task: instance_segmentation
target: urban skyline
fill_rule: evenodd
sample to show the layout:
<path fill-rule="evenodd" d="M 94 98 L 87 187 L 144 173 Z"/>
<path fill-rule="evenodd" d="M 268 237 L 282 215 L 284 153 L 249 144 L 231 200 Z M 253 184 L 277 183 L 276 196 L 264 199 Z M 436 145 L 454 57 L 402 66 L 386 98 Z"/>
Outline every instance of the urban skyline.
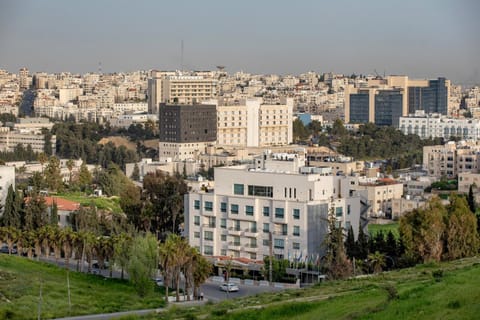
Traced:
<path fill-rule="evenodd" d="M 3 45 L 0 54 L 0 67 L 13 72 L 24 66 L 33 71 L 86 73 L 97 71 L 100 63 L 104 72 L 117 72 L 144 69 L 195 69 L 199 70 L 214 69 L 218 65 L 224 65 L 229 72 L 241 71 L 270 74 L 299 74 L 307 71 L 366 74 L 404 74 L 418 78 L 432 78 L 444 76 L 464 85 L 472 85 L 480 82 L 480 66 L 477 58 L 480 52 L 480 45 L 476 32 L 480 27 L 474 16 L 479 6 L 475 1 L 404 1 L 401 6 L 377 1 L 362 2 L 340 1 L 329 3 L 306 1 L 294 5 L 283 2 L 261 2 L 224 3 L 219 1 L 161 3 L 145 1 L 138 4 L 125 1 L 103 1 L 99 3 L 66 3 L 50 0 L 40 2 L 30 1 L 19 3 L 7 0 L 0 5 L 0 41 Z"/>

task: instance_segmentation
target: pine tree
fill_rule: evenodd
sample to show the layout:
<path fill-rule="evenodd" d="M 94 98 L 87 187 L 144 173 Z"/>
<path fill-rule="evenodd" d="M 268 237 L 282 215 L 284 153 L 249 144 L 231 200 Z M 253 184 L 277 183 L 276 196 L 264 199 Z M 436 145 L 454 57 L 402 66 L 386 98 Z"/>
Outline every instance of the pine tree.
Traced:
<path fill-rule="evenodd" d="M 136 162 L 135 164 L 131 175 L 131 179 L 135 181 L 139 181 L 140 179 L 140 171 L 138 166 Z"/>
<path fill-rule="evenodd" d="M 58 226 L 58 207 L 56 201 L 54 201 L 50 209 L 50 224 L 54 226 Z"/>
<path fill-rule="evenodd" d="M 345 247 L 348 258 L 351 259 L 357 256 L 357 249 L 352 226 L 350 226 L 350 228 L 348 230 L 347 237 L 345 243 Z"/>
<path fill-rule="evenodd" d="M 467 196 L 468 206 L 471 212 L 475 214 L 476 212 L 476 205 L 474 196 L 473 191 L 473 185 L 470 185 L 469 189 L 468 198 Z"/>
<path fill-rule="evenodd" d="M 13 227 L 19 229 L 21 225 L 21 220 L 20 213 L 16 205 L 16 194 L 14 190 L 11 184 L 8 189 L 4 210 L 2 218 L 2 226 Z"/>
<path fill-rule="evenodd" d="M 364 260 L 367 258 L 369 252 L 368 243 L 368 239 L 361 226 L 359 226 L 359 231 L 357 241 L 357 249 L 358 253 L 356 257 L 356 258 Z"/>

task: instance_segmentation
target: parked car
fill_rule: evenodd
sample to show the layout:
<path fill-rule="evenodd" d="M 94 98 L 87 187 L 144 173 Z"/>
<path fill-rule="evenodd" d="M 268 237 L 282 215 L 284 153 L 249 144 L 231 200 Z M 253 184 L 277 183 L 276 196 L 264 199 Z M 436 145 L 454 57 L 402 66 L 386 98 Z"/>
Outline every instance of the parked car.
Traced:
<path fill-rule="evenodd" d="M 0 249 L 0 253 L 4 253 L 7 254 L 9 253 L 9 249 L 7 245 L 3 245 Z M 15 245 L 12 249 L 11 254 L 17 254 L 17 250 Z"/>
<path fill-rule="evenodd" d="M 100 269 L 100 266 L 98 262 L 94 262 L 93 264 L 92 262 L 92 268 L 96 269 Z M 109 268 L 109 264 L 108 261 L 105 261 L 103 267 L 104 271 L 105 270 Z"/>
<path fill-rule="evenodd" d="M 158 286 L 162 286 L 162 287 L 164 286 L 164 282 L 163 278 L 159 277 L 155 278 L 153 280 L 156 284 Z"/>
<path fill-rule="evenodd" d="M 222 291 L 231 292 L 235 292 L 239 291 L 239 287 L 236 285 L 232 283 L 224 283 L 218 288 Z"/>

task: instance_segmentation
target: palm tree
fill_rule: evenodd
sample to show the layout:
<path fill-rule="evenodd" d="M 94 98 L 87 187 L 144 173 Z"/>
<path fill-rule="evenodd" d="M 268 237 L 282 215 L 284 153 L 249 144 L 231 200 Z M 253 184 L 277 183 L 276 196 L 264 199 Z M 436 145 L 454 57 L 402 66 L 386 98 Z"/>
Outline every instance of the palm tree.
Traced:
<path fill-rule="evenodd" d="M 3 239 L 7 244 L 9 253 L 9 255 L 12 253 L 14 244 L 15 244 L 18 238 L 18 231 L 16 228 L 10 227 L 2 227 Z"/>
<path fill-rule="evenodd" d="M 194 248 L 192 249 L 196 252 L 193 258 L 193 276 L 194 296 L 197 297 L 198 295 L 198 290 L 201 284 L 205 283 L 212 271 L 213 265 Z"/>
<path fill-rule="evenodd" d="M 176 295 L 176 301 L 179 302 L 180 300 L 180 279 L 181 271 L 184 270 L 186 264 L 188 263 L 189 257 L 187 253 L 189 248 L 189 245 L 186 239 L 179 236 L 173 237 L 175 251 L 175 255 L 173 272 L 173 276 L 175 281 Z"/>
<path fill-rule="evenodd" d="M 69 171 L 69 186 L 71 185 L 72 181 L 72 172 L 74 165 L 74 161 L 71 159 L 69 159 L 66 163 L 66 165 Z"/>
<path fill-rule="evenodd" d="M 32 231 L 27 230 L 23 231 L 23 238 L 25 242 L 25 248 L 27 253 L 27 257 L 30 259 L 34 258 L 33 257 L 34 248 L 36 251 L 38 241 L 37 240 L 37 233 L 33 231 Z M 40 255 L 40 251 L 36 254 Z"/>
<path fill-rule="evenodd" d="M 68 271 L 69 269 L 69 262 L 72 255 L 73 249 L 76 241 L 77 235 L 70 227 L 66 227 L 59 232 L 60 243 L 64 253 L 65 257 L 65 264 Z"/>
<path fill-rule="evenodd" d="M 59 230 L 58 226 L 54 226 L 49 229 L 48 237 L 49 241 L 49 243 L 53 248 L 55 257 L 55 261 L 57 265 L 58 263 L 58 259 L 60 259 L 61 255 L 62 244 L 60 228 Z"/>
<path fill-rule="evenodd" d="M 121 268 L 121 279 L 124 280 L 124 271 L 128 264 L 130 256 L 131 247 L 132 239 L 127 233 L 122 233 L 115 236 L 114 243 L 114 250 L 113 257 L 116 265 Z"/>
<path fill-rule="evenodd" d="M 372 268 L 374 273 L 378 273 L 382 271 L 386 264 L 385 256 L 384 254 L 379 252 L 379 251 L 374 252 L 376 253 L 372 253 L 368 255 L 368 258 L 367 258 Z"/>
<path fill-rule="evenodd" d="M 172 280 L 173 270 L 175 267 L 176 263 L 175 259 L 177 254 L 175 244 L 175 237 L 179 236 L 172 234 L 168 236 L 164 243 L 160 244 L 159 249 L 159 258 L 165 285 L 165 300 L 168 304 L 169 287 Z"/>

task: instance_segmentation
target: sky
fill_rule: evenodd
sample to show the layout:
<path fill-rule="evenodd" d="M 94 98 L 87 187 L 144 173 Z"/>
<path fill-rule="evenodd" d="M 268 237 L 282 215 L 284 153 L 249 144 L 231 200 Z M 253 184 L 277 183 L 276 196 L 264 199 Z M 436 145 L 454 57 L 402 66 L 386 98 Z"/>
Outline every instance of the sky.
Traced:
<path fill-rule="evenodd" d="M 480 84 L 480 0 L 311 0 L 244 0 L 240 1 L 220 0 L 177 0 L 173 1 L 109 0 L 0 0 L 0 68 L 13 72 L 24 66 L 33 71 L 57 72 L 66 71 L 77 73 L 96 72 L 101 62 L 102 71 L 107 73 L 150 69 L 169 70 L 213 70 L 219 65 L 225 66 L 228 73 L 240 71 L 261 74 L 298 74 L 310 71 L 350 74 L 403 74 L 415 78 L 434 78 L 442 76 L 464 85 Z"/>

